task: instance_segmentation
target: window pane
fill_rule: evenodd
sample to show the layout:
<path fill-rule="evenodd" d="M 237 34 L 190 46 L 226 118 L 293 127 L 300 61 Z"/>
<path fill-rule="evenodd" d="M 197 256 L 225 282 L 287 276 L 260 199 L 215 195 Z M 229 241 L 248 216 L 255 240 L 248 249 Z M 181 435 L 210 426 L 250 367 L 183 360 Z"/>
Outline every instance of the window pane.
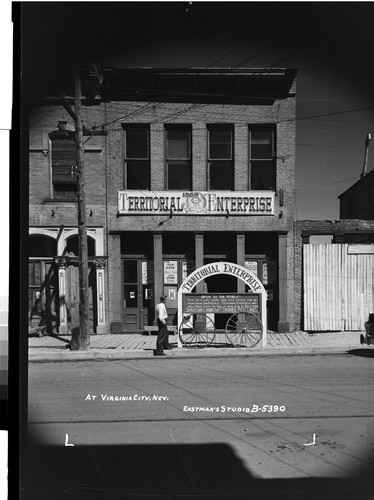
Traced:
<path fill-rule="evenodd" d="M 232 163 L 230 162 L 214 162 L 210 164 L 210 190 L 232 190 L 233 186 Z"/>
<path fill-rule="evenodd" d="M 77 196 L 77 185 L 71 184 L 55 184 L 54 187 L 54 197 L 55 199 L 64 200 L 76 200 Z"/>
<path fill-rule="evenodd" d="M 127 307 L 138 307 L 137 286 L 138 285 L 125 285 L 124 288 L 124 295 L 126 306 Z"/>
<path fill-rule="evenodd" d="M 124 263 L 124 282 L 127 283 L 137 283 L 137 261 L 135 260 L 125 260 Z"/>
<path fill-rule="evenodd" d="M 125 153 L 127 159 L 134 158 L 141 158 L 143 159 L 148 158 L 148 129 L 126 129 L 126 149 Z"/>
<path fill-rule="evenodd" d="M 71 167 L 77 165 L 77 155 L 76 144 L 73 140 L 69 139 L 65 139 L 63 140 L 59 139 L 55 139 L 52 143 L 52 166 L 62 166 Z"/>
<path fill-rule="evenodd" d="M 191 156 L 190 151 L 190 130 L 170 129 L 167 132 L 167 155 L 168 159 L 190 159 Z"/>
<path fill-rule="evenodd" d="M 149 189 L 150 185 L 150 181 L 149 160 L 133 160 L 131 161 L 127 161 L 127 189 Z"/>
<path fill-rule="evenodd" d="M 251 131 L 251 158 L 256 159 L 271 159 L 273 155 L 273 143 L 272 145 L 273 131 L 263 131 L 257 130 L 259 131 Z"/>
<path fill-rule="evenodd" d="M 187 161 L 184 162 L 181 161 L 177 162 L 168 162 L 168 189 L 182 190 L 183 189 L 188 190 L 192 190 L 191 175 L 191 163 Z"/>
<path fill-rule="evenodd" d="M 58 199 L 76 199 L 77 183 L 76 168 L 77 162 L 76 142 L 70 139 L 56 139 L 52 141 L 52 180 L 54 191 L 54 197 Z"/>
<path fill-rule="evenodd" d="M 210 130 L 209 135 L 209 159 L 232 159 L 232 130 Z"/>
<path fill-rule="evenodd" d="M 251 161 L 251 190 L 275 190 L 274 161 Z"/>
<path fill-rule="evenodd" d="M 55 165 L 54 167 L 53 165 L 52 176 L 52 180 L 54 184 L 75 184 L 77 183 L 77 179 L 76 170 L 69 166 L 67 166 Z"/>

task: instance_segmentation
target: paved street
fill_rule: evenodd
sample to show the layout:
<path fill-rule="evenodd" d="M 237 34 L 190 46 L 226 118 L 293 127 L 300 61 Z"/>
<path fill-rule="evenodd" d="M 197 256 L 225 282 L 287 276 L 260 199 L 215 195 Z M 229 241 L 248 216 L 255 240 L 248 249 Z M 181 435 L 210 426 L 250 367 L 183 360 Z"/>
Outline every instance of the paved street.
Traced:
<path fill-rule="evenodd" d="M 208 475 L 209 467 L 229 461 L 250 478 L 340 478 L 351 477 L 366 467 L 371 457 L 374 428 L 373 358 L 346 354 L 329 355 L 233 357 L 206 359 L 188 359 L 158 358 L 154 359 L 31 363 L 29 367 L 29 434 L 42 443 L 77 453 L 89 446 L 102 449 L 132 449 L 132 464 L 139 460 L 138 466 L 151 465 L 152 450 L 162 447 L 174 464 L 181 463 L 192 489 L 200 480 L 189 464 L 204 456 L 202 467 Z M 99 472 L 102 465 L 96 455 L 95 466 Z M 192 460 L 191 453 L 198 455 Z"/>

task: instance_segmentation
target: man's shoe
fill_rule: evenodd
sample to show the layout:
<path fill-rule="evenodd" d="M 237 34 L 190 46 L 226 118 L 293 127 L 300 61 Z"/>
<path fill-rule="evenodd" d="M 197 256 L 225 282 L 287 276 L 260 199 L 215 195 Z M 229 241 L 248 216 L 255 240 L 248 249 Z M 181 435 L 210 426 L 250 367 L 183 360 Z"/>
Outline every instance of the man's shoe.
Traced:
<path fill-rule="evenodd" d="M 164 356 L 165 354 L 164 353 L 154 352 L 154 356 Z"/>
<path fill-rule="evenodd" d="M 169 347 L 163 349 L 166 350 L 172 350 L 173 348 L 169 346 Z"/>

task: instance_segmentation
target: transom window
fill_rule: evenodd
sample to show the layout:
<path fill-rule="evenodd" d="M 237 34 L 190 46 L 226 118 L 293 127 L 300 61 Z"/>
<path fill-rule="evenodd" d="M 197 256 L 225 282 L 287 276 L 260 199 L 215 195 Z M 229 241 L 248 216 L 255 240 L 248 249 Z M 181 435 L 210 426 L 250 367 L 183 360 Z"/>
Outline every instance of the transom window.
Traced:
<path fill-rule="evenodd" d="M 276 170 L 275 141 L 275 128 L 263 128 L 251 127 L 249 131 L 250 172 L 250 190 L 275 190 Z"/>
<path fill-rule="evenodd" d="M 192 178 L 191 131 L 191 126 L 168 126 L 166 129 L 166 150 L 167 172 L 167 188 L 170 190 L 192 190 Z"/>
<path fill-rule="evenodd" d="M 233 130 L 232 126 L 212 126 L 208 128 L 208 170 L 209 190 L 234 190 L 234 176 L 233 143 Z"/>
<path fill-rule="evenodd" d="M 149 141 L 150 137 L 148 125 L 123 125 L 124 131 L 124 159 L 125 163 L 124 168 L 125 189 L 150 189 L 150 148 Z"/>

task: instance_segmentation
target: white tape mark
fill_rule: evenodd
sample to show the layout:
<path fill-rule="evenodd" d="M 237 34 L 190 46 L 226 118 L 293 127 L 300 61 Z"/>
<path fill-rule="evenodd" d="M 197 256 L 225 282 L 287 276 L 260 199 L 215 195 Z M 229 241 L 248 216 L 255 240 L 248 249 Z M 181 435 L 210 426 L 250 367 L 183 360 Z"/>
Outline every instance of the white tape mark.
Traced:
<path fill-rule="evenodd" d="M 65 446 L 74 446 L 74 444 L 68 443 L 68 434 L 66 434 L 65 441 Z"/>
<path fill-rule="evenodd" d="M 315 445 L 316 443 L 315 439 L 316 435 L 314 433 L 313 436 L 313 442 L 311 443 L 304 444 L 304 446 L 306 446 Z"/>

